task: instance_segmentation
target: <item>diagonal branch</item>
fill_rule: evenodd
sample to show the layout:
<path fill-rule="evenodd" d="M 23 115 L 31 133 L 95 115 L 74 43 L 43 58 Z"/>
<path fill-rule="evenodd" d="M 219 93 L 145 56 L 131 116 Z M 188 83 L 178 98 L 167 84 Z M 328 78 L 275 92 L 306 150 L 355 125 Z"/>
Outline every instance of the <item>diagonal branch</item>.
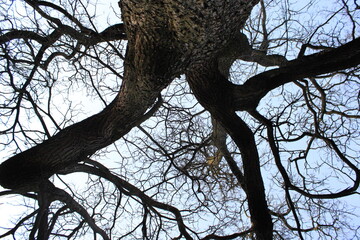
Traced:
<path fill-rule="evenodd" d="M 69 171 L 63 172 L 67 174 L 73 172 L 83 172 L 95 175 L 105 179 L 112 183 L 120 190 L 125 194 L 131 196 L 135 196 L 139 198 L 148 206 L 154 208 L 158 208 L 167 211 L 171 212 L 175 217 L 175 221 L 177 222 L 180 233 L 187 239 L 193 239 L 188 232 L 185 224 L 182 217 L 180 210 L 175 207 L 158 201 L 153 199 L 145 194 L 145 193 L 135 186 L 110 172 L 111 171 L 98 162 L 87 159 L 84 164 L 77 164 L 67 170 Z M 126 189 L 126 191 L 122 190 Z"/>
<path fill-rule="evenodd" d="M 100 234 L 104 240 L 110 240 L 105 231 L 101 229 L 101 228 L 97 226 L 94 220 L 89 214 L 84 207 L 80 205 L 77 201 L 72 198 L 70 194 L 69 194 L 65 191 L 54 186 L 50 181 L 46 181 L 43 185 L 44 187 L 43 191 L 44 190 L 49 197 L 51 197 L 51 200 L 58 200 L 64 203 L 72 210 L 76 212 L 82 216 L 86 222 L 91 227 L 94 232 Z"/>
<path fill-rule="evenodd" d="M 34 40 L 41 44 L 49 46 L 59 39 L 62 35 L 66 34 L 72 37 L 77 40 L 81 44 L 88 46 L 95 45 L 102 42 L 113 41 L 117 40 L 126 39 L 126 36 L 123 23 L 112 25 L 107 28 L 100 33 L 90 30 L 85 33 L 84 32 L 80 32 L 73 28 L 67 25 L 62 24 L 53 31 L 57 34 L 50 34 L 46 36 L 41 36 L 40 34 L 27 30 L 12 30 L 1 35 L 0 36 L 0 45 L 10 41 L 17 39 L 29 39 Z"/>
<path fill-rule="evenodd" d="M 325 73 L 334 72 L 358 66 L 360 63 L 360 38 L 358 38 L 337 48 L 306 56 L 290 61 L 282 67 L 264 72 L 249 79 L 242 85 L 233 85 L 233 105 L 236 110 L 240 110 L 255 109 L 259 101 L 270 91 L 280 86 L 298 79 L 317 76 Z"/>
<path fill-rule="evenodd" d="M 44 142 L 7 160 L 0 165 L 0 183 L 3 187 L 17 189 L 25 187 L 36 188 L 40 180 L 49 177 L 67 165 L 81 160 L 98 150 L 110 144 L 121 136 L 127 133 L 134 126 L 147 119 L 150 115 L 145 113 L 147 108 L 151 106 L 152 102 L 156 99 L 156 90 L 150 91 L 151 95 L 143 99 L 135 99 L 132 95 L 139 92 L 134 92 L 123 97 L 124 89 L 113 102 L 101 112 L 89 118 L 62 130 L 56 135 Z M 137 108 L 133 109 L 134 104 Z M 157 108 L 158 104 L 153 107 Z M 126 122 L 127 124 L 121 125 Z"/>

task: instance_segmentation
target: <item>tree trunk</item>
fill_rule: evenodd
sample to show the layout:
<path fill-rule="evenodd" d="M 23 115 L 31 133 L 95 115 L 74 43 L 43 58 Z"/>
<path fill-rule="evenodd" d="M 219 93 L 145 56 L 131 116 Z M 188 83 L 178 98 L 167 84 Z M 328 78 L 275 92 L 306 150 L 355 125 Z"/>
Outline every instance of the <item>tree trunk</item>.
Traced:
<path fill-rule="evenodd" d="M 143 0 L 122 0 L 120 4 L 128 42 L 128 46 L 125 63 L 125 70 L 123 83 L 118 95 L 111 104 L 100 113 L 64 129 L 54 136 L 40 144 L 9 159 L 0 165 L 0 185 L 6 188 L 14 189 L 33 190 L 38 188 L 38 183 L 71 164 L 79 161 L 112 143 L 124 135 L 137 125 L 147 109 L 151 107 L 161 90 L 167 86 L 173 78 L 183 73 L 191 66 L 192 69 L 199 69 L 223 49 L 244 24 L 257 0 L 231 0 L 227 1 L 219 0 L 198 1 L 192 0 L 183 1 L 167 0 L 162 0 L 150 2 Z"/>

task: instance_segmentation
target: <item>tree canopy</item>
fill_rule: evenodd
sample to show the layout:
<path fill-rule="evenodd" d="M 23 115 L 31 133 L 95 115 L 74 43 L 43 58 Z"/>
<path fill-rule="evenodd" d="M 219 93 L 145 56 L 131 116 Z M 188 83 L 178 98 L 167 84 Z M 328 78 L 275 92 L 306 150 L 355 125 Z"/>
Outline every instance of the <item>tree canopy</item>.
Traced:
<path fill-rule="evenodd" d="M 122 0 L 118 2 L 84 0 L 64 1 L 23 0 L 3 3 L 0 7 L 0 100 L 0 139 L 3 161 L 0 165 L 0 184 L 4 189 L 0 194 L 3 204 L 11 204 L 9 196 L 21 197 L 24 211 L 13 219 L 14 225 L 1 229 L 0 238 L 61 239 L 93 238 L 116 239 L 355 239 L 359 228 L 359 210 L 350 204 L 359 198 L 360 169 L 359 154 L 360 83 L 359 78 L 360 51 L 359 24 L 360 7 L 355 1 L 345 0 L 331 2 L 319 0 L 299 1 L 263 0 Z"/>

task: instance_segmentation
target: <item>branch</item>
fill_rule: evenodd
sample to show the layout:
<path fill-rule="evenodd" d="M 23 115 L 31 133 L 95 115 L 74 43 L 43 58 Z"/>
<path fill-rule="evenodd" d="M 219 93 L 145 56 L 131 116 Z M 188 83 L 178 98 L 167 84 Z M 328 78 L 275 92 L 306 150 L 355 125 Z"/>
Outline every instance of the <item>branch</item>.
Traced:
<path fill-rule="evenodd" d="M 29 237 L 29 239 L 35 239 L 35 235 L 37 231 L 37 239 L 47 239 L 50 234 L 49 230 L 48 221 L 49 207 L 52 202 L 52 199 L 50 199 L 49 192 L 46 191 L 46 189 L 41 189 L 38 194 L 38 199 L 39 211 L 37 215 L 31 231 Z"/>
<path fill-rule="evenodd" d="M 105 108 L 102 112 L 71 126 L 66 128 L 48 140 L 3 162 L 0 166 L 0 183 L 3 187 L 22 191 L 37 190 L 38 184 L 41 180 L 49 177 L 69 164 L 80 161 L 89 155 L 91 155 L 96 151 L 110 144 L 131 130 L 131 128 L 138 125 L 141 121 L 145 121 L 157 108 L 161 102 L 153 106 L 154 108 L 147 113 L 146 110 L 152 105 L 163 85 L 148 84 L 147 86 L 153 89 L 144 88 L 140 91 L 137 86 L 130 81 L 130 87 L 125 84 L 119 94 L 112 103 Z"/>
<path fill-rule="evenodd" d="M 219 240 L 228 240 L 238 238 L 244 238 L 249 234 L 253 232 L 253 229 L 249 229 L 247 230 L 239 233 L 235 233 L 230 235 L 220 236 L 215 234 L 211 234 L 204 237 L 199 240 L 212 240 L 210 239 Z"/>
<path fill-rule="evenodd" d="M 100 234 L 104 240 L 109 240 L 111 239 L 107 236 L 106 232 L 97 226 L 94 220 L 89 214 L 83 206 L 82 206 L 76 201 L 65 191 L 54 186 L 50 181 L 46 181 L 46 190 L 44 186 L 44 191 L 46 191 L 48 195 L 53 199 L 50 200 L 58 200 L 64 203 L 72 210 L 76 212 L 81 215 L 86 222 L 91 227 L 94 232 Z"/>
<path fill-rule="evenodd" d="M 9 235 L 14 235 L 15 233 L 24 223 L 25 222 L 35 216 L 39 211 L 39 209 L 36 210 L 28 215 L 24 217 L 20 220 L 18 222 L 15 226 L 5 233 L 1 235 L 0 234 L 0 238 L 3 238 Z"/>
<path fill-rule="evenodd" d="M 301 240 L 304 240 L 300 230 L 301 226 L 298 215 L 297 213 L 289 191 L 290 185 L 291 185 L 290 180 L 286 172 L 285 169 L 281 163 L 281 160 L 279 150 L 275 142 L 274 132 L 272 124 L 272 122 L 263 116 L 259 113 L 259 112 L 255 111 L 250 113 L 254 118 L 261 122 L 265 125 L 267 129 L 267 133 L 269 140 L 269 144 L 272 152 L 275 159 L 276 164 L 284 179 L 285 183 L 285 187 L 286 199 L 289 205 L 294 217 L 296 225 L 297 225 L 298 233 Z M 283 175 L 285 170 L 286 175 Z"/>
<path fill-rule="evenodd" d="M 241 154 L 244 172 L 243 178 L 239 176 L 238 172 L 239 168 L 236 162 L 228 162 L 230 168 L 240 183 L 244 180 L 245 190 L 247 196 L 249 209 L 254 231 L 259 239 L 272 239 L 273 226 L 271 217 L 267 205 L 263 180 L 261 175 L 259 157 L 256 144 L 253 133 L 243 120 L 237 115 L 232 107 L 232 97 L 229 93 L 232 85 L 218 69 L 216 61 L 212 62 L 208 62 L 201 70 L 189 71 L 186 76 L 192 91 L 198 100 L 225 129 L 239 148 Z"/>
<path fill-rule="evenodd" d="M 237 32 L 234 37 L 229 43 L 223 51 L 219 54 L 218 61 L 218 67 L 221 73 L 226 77 L 228 77 L 230 68 L 234 61 L 238 59 L 251 62 L 255 62 L 263 66 L 281 66 L 285 65 L 288 61 L 284 56 L 278 55 L 267 55 L 266 51 L 253 49 L 249 43 L 248 39 L 244 33 Z"/>
<path fill-rule="evenodd" d="M 120 190 L 125 194 L 129 196 L 135 196 L 141 199 L 143 203 L 144 203 L 148 206 L 158 208 L 163 210 L 168 211 L 174 214 L 176 222 L 177 222 L 180 233 L 187 239 L 193 239 L 187 231 L 187 228 L 182 218 L 181 213 L 178 209 L 172 206 L 155 200 L 148 196 L 142 191 L 140 189 L 119 177 L 111 173 L 110 170 L 98 162 L 89 159 L 85 161 L 85 164 L 78 164 L 71 168 L 66 172 L 67 174 L 73 172 L 79 172 L 79 171 L 95 175 L 105 179 L 112 183 Z M 124 188 L 128 191 L 123 191 Z"/>
<path fill-rule="evenodd" d="M 259 101 L 270 91 L 280 86 L 298 79 L 311 77 L 315 77 L 319 75 L 355 67 L 360 64 L 360 38 L 358 38 L 337 48 L 306 56 L 290 61 L 284 66 L 261 73 L 249 79 L 242 85 L 233 85 L 233 107 L 237 110 L 251 110 L 255 109 Z"/>
<path fill-rule="evenodd" d="M 4 34 L 0 35 L 0 44 L 3 44 L 12 40 L 17 39 L 29 39 L 34 40 L 41 44 L 45 44 L 50 40 L 46 37 L 40 36 L 40 35 L 31 31 L 25 30 L 12 30 Z"/>
<path fill-rule="evenodd" d="M 74 15 L 73 15 L 69 13 L 64 9 L 58 5 L 54 4 L 50 2 L 42 1 L 35 1 L 29 5 L 35 6 L 33 5 L 39 6 L 43 6 L 50 7 L 60 12 L 69 19 L 73 22 L 80 28 L 82 32 L 84 32 L 93 31 L 83 26 L 78 19 L 75 18 Z M 29 1 L 28 2 L 29 4 Z"/>
<path fill-rule="evenodd" d="M 275 138 L 273 134 L 274 130 L 272 124 L 272 122 L 261 115 L 255 111 L 251 112 L 252 116 L 261 122 L 265 125 L 267 129 L 267 133 L 269 140 L 270 147 L 273 154 L 276 165 L 284 181 L 286 189 L 287 196 L 291 201 L 288 190 L 293 190 L 305 196 L 310 198 L 325 199 L 333 199 L 348 196 L 353 194 L 357 191 L 360 184 L 360 170 L 348 159 L 344 155 L 340 150 L 334 141 L 328 138 L 318 135 L 313 135 L 309 133 L 306 134 L 323 140 L 329 147 L 333 149 L 342 161 L 350 168 L 354 171 L 355 175 L 355 179 L 353 185 L 346 188 L 337 192 L 326 194 L 313 194 L 300 188 L 296 186 L 292 183 L 288 174 L 284 166 L 282 165 L 279 150 L 275 142 Z M 300 229 L 299 220 L 295 219 L 298 225 L 298 229 Z M 295 218 L 297 218 L 295 214 L 294 208 L 292 208 Z M 292 203 L 292 201 L 289 202 Z"/>
<path fill-rule="evenodd" d="M 73 28 L 69 26 L 62 24 L 54 30 L 58 34 L 55 36 L 50 35 L 46 36 L 42 36 L 34 32 L 26 30 L 12 30 L 4 34 L 0 35 L 0 45 L 10 41 L 17 39 L 29 39 L 34 40 L 41 44 L 45 45 L 49 45 L 53 43 L 60 38 L 63 34 L 67 34 L 74 38 L 81 44 L 88 46 L 95 45 L 99 43 L 104 42 L 126 39 L 126 35 L 125 33 L 123 24 L 121 23 L 110 26 L 100 33 L 90 30 L 86 32 L 80 32 Z"/>

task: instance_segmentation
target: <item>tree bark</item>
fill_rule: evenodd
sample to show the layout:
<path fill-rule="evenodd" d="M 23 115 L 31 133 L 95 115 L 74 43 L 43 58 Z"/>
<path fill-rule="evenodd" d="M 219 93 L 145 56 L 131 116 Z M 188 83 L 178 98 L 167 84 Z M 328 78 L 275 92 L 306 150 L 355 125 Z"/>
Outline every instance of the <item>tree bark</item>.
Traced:
<path fill-rule="evenodd" d="M 198 69 L 210 59 L 214 58 L 228 43 L 244 24 L 250 13 L 253 6 L 257 4 L 258 0 L 230 0 L 225 2 L 221 0 L 203 1 L 186 1 L 162 0 L 150 2 L 143 0 L 122 0 L 120 3 L 128 45 L 126 57 L 123 83 L 119 93 L 112 103 L 101 112 L 78 123 L 64 129 L 54 136 L 40 144 L 9 159 L 0 165 L 0 185 L 5 188 L 28 191 L 37 189 L 40 182 L 72 163 L 81 161 L 86 157 L 107 146 L 123 136 L 139 123 L 148 108 L 152 105 L 162 89 L 166 87 L 175 77 L 185 72 L 189 67 Z"/>
<path fill-rule="evenodd" d="M 200 71 L 189 71 L 187 74 L 187 79 L 194 94 L 198 100 L 226 130 L 240 150 L 242 159 L 242 165 L 244 170 L 244 174 L 239 173 L 239 167 L 233 162 L 228 162 L 229 167 L 238 180 L 240 184 L 242 184 L 247 195 L 248 204 L 252 223 L 257 239 L 272 239 L 273 225 L 269 210 L 267 205 L 264 185 L 260 170 L 260 162 L 255 140 L 254 134 L 241 118 L 237 116 L 233 107 L 233 102 L 231 88 L 231 84 L 219 70 L 217 61 L 211 62 Z"/>

